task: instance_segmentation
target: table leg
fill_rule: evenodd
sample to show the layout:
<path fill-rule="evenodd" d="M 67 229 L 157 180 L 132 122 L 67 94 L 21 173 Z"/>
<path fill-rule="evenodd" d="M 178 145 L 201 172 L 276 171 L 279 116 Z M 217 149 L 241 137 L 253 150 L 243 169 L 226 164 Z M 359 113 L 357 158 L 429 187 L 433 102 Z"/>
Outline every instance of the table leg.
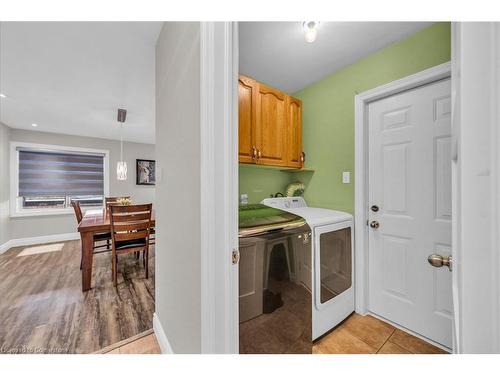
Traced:
<path fill-rule="evenodd" d="M 92 270 L 93 256 L 93 232 L 85 232 L 81 234 L 82 248 L 82 291 L 86 291 L 91 289 Z"/>

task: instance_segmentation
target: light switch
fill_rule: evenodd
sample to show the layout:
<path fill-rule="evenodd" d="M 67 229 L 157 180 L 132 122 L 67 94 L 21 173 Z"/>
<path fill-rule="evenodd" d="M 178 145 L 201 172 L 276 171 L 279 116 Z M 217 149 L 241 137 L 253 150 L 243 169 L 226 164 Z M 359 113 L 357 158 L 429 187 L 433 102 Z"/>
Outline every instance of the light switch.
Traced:
<path fill-rule="evenodd" d="M 348 171 L 344 171 L 342 174 L 342 182 L 345 184 L 349 184 L 350 182 L 350 172 Z"/>

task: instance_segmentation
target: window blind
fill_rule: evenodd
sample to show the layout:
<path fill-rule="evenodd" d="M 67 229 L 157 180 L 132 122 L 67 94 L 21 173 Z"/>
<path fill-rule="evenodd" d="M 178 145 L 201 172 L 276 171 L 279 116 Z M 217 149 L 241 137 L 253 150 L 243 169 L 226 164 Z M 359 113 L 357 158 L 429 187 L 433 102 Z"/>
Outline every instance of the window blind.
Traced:
<path fill-rule="evenodd" d="M 104 191 L 104 155 L 68 153 L 60 152 L 40 151 L 19 149 L 19 196 L 27 197 L 40 196 L 46 197 L 63 196 L 103 195 Z"/>

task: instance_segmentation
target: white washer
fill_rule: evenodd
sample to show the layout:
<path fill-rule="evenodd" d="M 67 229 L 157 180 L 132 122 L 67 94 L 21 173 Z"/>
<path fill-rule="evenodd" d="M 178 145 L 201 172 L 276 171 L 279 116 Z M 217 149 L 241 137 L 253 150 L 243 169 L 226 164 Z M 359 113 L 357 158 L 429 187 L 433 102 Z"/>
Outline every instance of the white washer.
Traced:
<path fill-rule="evenodd" d="M 314 265 L 313 276 L 312 336 L 314 340 L 332 329 L 354 311 L 354 222 L 351 214 L 344 212 L 321 208 L 309 207 L 302 197 L 265 198 L 261 203 L 265 205 L 293 213 L 304 218 L 312 229 L 313 237 L 313 257 L 312 261 Z"/>

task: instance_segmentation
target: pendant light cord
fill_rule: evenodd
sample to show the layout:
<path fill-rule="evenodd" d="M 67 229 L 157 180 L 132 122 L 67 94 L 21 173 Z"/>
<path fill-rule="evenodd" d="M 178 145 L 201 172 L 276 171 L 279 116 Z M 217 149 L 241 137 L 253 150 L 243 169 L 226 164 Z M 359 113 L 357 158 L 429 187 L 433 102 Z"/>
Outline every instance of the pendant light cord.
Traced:
<path fill-rule="evenodd" d="M 123 162 L 123 122 L 121 122 L 121 128 L 120 135 L 121 143 L 120 147 L 121 145 L 120 157 L 120 161 Z"/>

